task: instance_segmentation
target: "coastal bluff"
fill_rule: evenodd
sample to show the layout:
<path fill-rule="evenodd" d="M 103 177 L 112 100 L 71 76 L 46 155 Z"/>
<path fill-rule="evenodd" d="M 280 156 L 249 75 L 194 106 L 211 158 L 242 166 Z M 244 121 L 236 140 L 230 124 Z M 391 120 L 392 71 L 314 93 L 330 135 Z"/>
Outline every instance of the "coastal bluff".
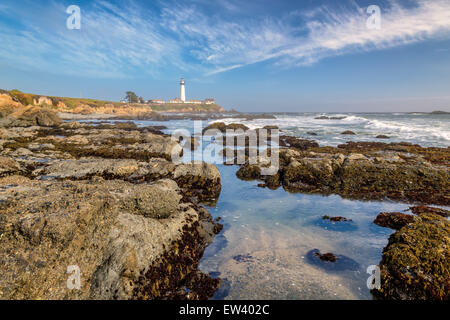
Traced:
<path fill-rule="evenodd" d="M 15 111 L 19 108 L 34 106 L 38 106 L 55 111 L 64 119 L 79 118 L 109 118 L 132 119 L 150 119 L 159 113 L 220 113 L 225 111 L 223 108 L 215 103 L 206 104 L 206 103 L 185 104 L 179 103 L 127 103 L 107 101 L 95 99 L 89 99 L 47 96 L 24 93 L 18 90 L 0 90 L 0 115 L 4 116 Z"/>

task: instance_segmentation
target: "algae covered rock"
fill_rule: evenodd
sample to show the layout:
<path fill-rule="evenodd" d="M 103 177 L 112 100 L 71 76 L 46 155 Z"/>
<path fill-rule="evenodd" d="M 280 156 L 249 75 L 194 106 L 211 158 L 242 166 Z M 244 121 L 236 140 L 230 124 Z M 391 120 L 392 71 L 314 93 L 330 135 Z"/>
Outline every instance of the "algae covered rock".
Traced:
<path fill-rule="evenodd" d="M 16 173 L 20 170 L 20 165 L 14 160 L 8 157 L 6 157 L 0 156 L 0 177 L 6 176 L 9 175 Z"/>
<path fill-rule="evenodd" d="M 221 189 L 221 180 L 220 173 L 216 166 L 208 163 L 194 161 L 193 163 L 181 164 L 175 167 L 172 177 L 183 190 L 186 195 L 190 196 L 192 195 L 196 196 L 201 200 L 209 200 L 216 201 L 220 195 Z"/>
<path fill-rule="evenodd" d="M 421 206 L 417 206 L 411 207 L 408 209 L 413 213 L 420 216 L 421 214 L 426 213 L 433 213 L 439 215 L 443 217 L 450 217 L 450 211 L 440 208 L 430 207 L 422 205 Z"/>
<path fill-rule="evenodd" d="M 364 199 L 381 199 L 388 198 L 396 200 L 404 200 L 427 204 L 450 205 L 450 185 L 449 156 L 450 148 L 422 148 L 418 146 L 399 144 L 374 143 L 348 143 L 337 148 L 329 147 L 312 147 L 307 150 L 301 150 L 297 148 L 281 149 L 279 153 L 280 158 L 277 178 L 288 191 L 295 192 L 305 192 L 329 194 L 335 193 L 347 198 Z M 237 176 L 242 179 L 248 179 L 268 180 L 260 172 L 260 165 L 251 165 L 246 163 L 237 171 Z M 393 152 L 391 148 L 403 147 L 408 148 L 406 152 Z M 431 156 L 430 162 L 424 159 Z"/>
<path fill-rule="evenodd" d="M 218 130 L 223 133 L 226 133 L 227 130 L 240 130 L 245 131 L 249 129 L 248 127 L 243 124 L 235 123 L 228 124 L 228 125 L 222 122 L 216 122 L 209 125 L 203 129 L 203 134 L 204 134 L 209 130 L 214 130 L 212 129 Z"/>
<path fill-rule="evenodd" d="M 381 277 L 381 289 L 371 291 L 377 298 L 386 299 L 413 300 L 450 300 L 450 222 L 441 216 L 431 213 L 422 213 L 415 221 L 405 226 L 390 236 L 388 245 L 383 251 L 382 259 L 380 263 Z"/>
<path fill-rule="evenodd" d="M 137 185 L 117 180 L 106 181 L 101 178 L 95 178 L 89 181 L 44 181 L 22 180 L 20 184 L 10 186 L 11 179 L 0 182 L 9 186 L 0 190 L 2 205 L 0 224 L 1 245 L 0 250 L 0 299 L 130 299 L 142 297 L 159 298 L 169 295 L 186 285 L 188 277 L 207 279 L 208 275 L 200 275 L 197 266 L 204 249 L 219 228 L 206 211 L 192 203 L 183 201 L 177 184 L 170 180 L 163 180 L 147 185 Z M 68 268 L 76 266 L 80 271 L 80 289 L 68 287 Z M 159 265 L 165 265 L 166 273 L 155 273 L 149 278 L 139 278 Z"/>
<path fill-rule="evenodd" d="M 398 230 L 410 223 L 414 221 L 415 217 L 411 215 L 404 214 L 399 212 L 383 212 L 379 214 L 378 215 L 374 221 L 374 223 L 382 227 L 387 227 L 393 229 Z"/>
<path fill-rule="evenodd" d="M 319 147 L 319 145 L 316 141 L 304 139 L 297 138 L 292 136 L 280 136 L 280 145 L 283 146 L 290 147 L 302 150 L 306 150 L 310 148 Z"/>

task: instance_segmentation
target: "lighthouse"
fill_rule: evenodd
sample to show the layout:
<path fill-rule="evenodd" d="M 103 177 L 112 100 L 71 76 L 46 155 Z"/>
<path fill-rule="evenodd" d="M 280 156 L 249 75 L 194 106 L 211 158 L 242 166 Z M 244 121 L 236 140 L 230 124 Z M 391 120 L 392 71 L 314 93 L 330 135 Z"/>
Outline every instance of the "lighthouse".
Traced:
<path fill-rule="evenodd" d="M 180 85 L 180 100 L 184 103 L 186 102 L 185 87 L 185 82 L 184 78 L 181 78 Z"/>

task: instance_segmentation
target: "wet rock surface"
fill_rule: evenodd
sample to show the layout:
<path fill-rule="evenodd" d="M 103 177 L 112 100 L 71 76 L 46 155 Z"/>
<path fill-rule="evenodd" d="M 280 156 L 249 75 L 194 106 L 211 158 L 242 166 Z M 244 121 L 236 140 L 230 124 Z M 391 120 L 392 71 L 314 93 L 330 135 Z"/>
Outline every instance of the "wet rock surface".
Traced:
<path fill-rule="evenodd" d="M 306 254 L 306 258 L 308 262 L 321 268 L 325 269 L 329 271 L 339 271 L 350 270 L 357 271 L 360 267 L 358 263 L 352 259 L 343 255 L 336 255 L 332 253 L 326 253 L 322 254 L 319 249 L 313 249 Z"/>
<path fill-rule="evenodd" d="M 382 227 L 385 227 L 390 228 L 395 230 L 399 230 L 400 229 L 408 224 L 413 222 L 415 218 L 414 216 L 398 212 L 394 212 L 386 213 L 388 212 L 383 212 L 378 215 L 374 221 L 374 223 Z"/>
<path fill-rule="evenodd" d="M 450 222 L 445 218 L 431 211 L 420 210 L 419 216 L 415 216 L 412 221 L 402 227 L 396 232 L 390 236 L 388 244 L 383 251 L 382 259 L 379 265 L 381 273 L 381 289 L 371 291 L 376 298 L 383 299 L 412 300 L 450 300 Z"/>
<path fill-rule="evenodd" d="M 217 221 L 213 221 L 207 210 L 200 206 L 200 201 L 216 200 L 221 190 L 220 173 L 214 165 L 202 163 L 179 164 L 171 161 L 173 155 L 181 156 L 183 150 L 179 143 L 152 127 L 139 128 L 133 123 L 104 124 L 94 125 L 75 122 L 42 122 L 41 112 L 35 119 L 22 127 L 8 120 L 7 125 L 0 126 L 0 235 L 2 243 L 0 250 L 0 299 L 206 299 L 213 296 L 221 281 L 200 272 L 197 267 L 205 249 L 222 227 Z M 81 272 L 81 290 L 67 288 L 68 266 L 77 266 Z"/>
<path fill-rule="evenodd" d="M 426 213 L 433 213 L 439 215 L 443 217 L 450 217 L 450 211 L 444 209 L 431 207 L 425 206 L 421 205 L 423 206 L 418 206 L 410 207 L 409 209 L 412 213 L 420 216 L 421 214 Z"/>
<path fill-rule="evenodd" d="M 216 122 L 209 125 L 203 129 L 203 134 L 207 133 L 208 131 L 212 132 L 212 130 L 217 130 L 223 133 L 224 133 L 228 130 L 240 130 L 245 131 L 249 129 L 248 127 L 242 124 L 236 123 L 228 124 L 228 125 L 222 122 Z"/>
<path fill-rule="evenodd" d="M 406 143 L 393 143 L 389 144 L 378 142 L 358 143 L 351 142 L 336 147 L 315 147 L 312 143 L 298 148 L 292 147 L 279 149 L 280 158 L 276 181 L 288 191 L 327 194 L 335 193 L 347 198 L 356 199 L 382 199 L 387 198 L 425 204 L 450 205 L 449 169 L 450 163 L 450 148 L 426 148 Z M 246 163 L 237 171 L 237 176 L 242 179 L 256 179 L 264 181 L 270 180 L 273 182 L 272 176 L 263 176 L 260 172 L 264 164 L 252 164 Z"/>
<path fill-rule="evenodd" d="M 331 217 L 326 215 L 321 218 L 324 220 L 328 220 L 332 222 L 348 222 L 353 220 L 340 216 Z"/>

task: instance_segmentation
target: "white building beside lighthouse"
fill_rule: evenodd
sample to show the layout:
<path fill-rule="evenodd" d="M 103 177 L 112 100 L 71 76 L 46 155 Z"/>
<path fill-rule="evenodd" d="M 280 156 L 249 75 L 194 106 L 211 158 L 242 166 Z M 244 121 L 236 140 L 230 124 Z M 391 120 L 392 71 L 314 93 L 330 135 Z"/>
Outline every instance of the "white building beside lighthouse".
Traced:
<path fill-rule="evenodd" d="M 181 78 L 180 85 L 180 99 L 184 104 L 186 101 L 185 86 L 185 82 L 184 78 Z"/>

